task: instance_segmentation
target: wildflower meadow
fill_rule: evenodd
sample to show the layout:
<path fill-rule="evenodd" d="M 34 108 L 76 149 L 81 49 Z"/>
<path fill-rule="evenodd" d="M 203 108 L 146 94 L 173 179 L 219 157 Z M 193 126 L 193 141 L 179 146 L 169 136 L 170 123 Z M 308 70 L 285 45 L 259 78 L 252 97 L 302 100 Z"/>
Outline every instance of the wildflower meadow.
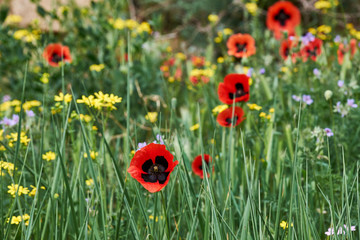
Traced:
<path fill-rule="evenodd" d="M 88 5 L 80 6 L 74 1 L 51 1 L 51 8 L 42 6 L 42 1 L 31 1 L 36 18 L 25 22 L 26 11 L 21 15 L 15 14 L 9 1 L 0 2 L 0 239 L 239 239 L 243 240 L 278 239 L 360 239 L 360 87 L 360 3 L 356 1 L 324 0 L 272 1 L 252 0 L 177 0 L 131 0 L 127 1 L 109 0 L 89 1 Z"/>

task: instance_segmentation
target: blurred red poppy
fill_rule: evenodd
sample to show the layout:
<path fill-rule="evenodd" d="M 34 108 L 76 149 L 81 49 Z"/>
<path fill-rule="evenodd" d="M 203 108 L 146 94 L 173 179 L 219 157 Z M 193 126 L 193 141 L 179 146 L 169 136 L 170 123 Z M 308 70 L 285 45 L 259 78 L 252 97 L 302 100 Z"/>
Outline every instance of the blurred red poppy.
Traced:
<path fill-rule="evenodd" d="M 255 42 L 254 38 L 251 35 L 238 33 L 231 36 L 229 38 L 227 42 L 228 54 L 237 58 L 249 57 L 250 56 L 255 54 L 256 53 Z"/>
<path fill-rule="evenodd" d="M 166 149 L 165 145 L 159 144 L 151 143 L 137 151 L 131 161 L 130 166 L 127 171 L 129 172 L 131 176 L 137 180 L 141 185 L 151 193 L 158 192 L 168 184 L 170 176 L 170 174 L 178 163 L 178 161 L 173 161 L 173 155 L 168 151 Z"/>
<path fill-rule="evenodd" d="M 337 51 L 338 61 L 338 62 L 341 66 L 343 64 L 343 60 L 345 53 L 349 51 L 350 50 L 351 57 L 353 57 L 356 51 L 356 41 L 355 39 L 351 39 L 350 41 L 350 45 L 346 47 L 345 47 L 343 43 L 340 43 Z"/>
<path fill-rule="evenodd" d="M 243 109 L 240 107 L 236 107 L 238 106 L 234 107 L 235 108 L 232 107 L 228 108 L 218 114 L 217 119 L 217 121 L 220 125 L 225 127 L 229 127 L 233 126 L 234 127 L 240 124 L 245 118 L 243 117 L 244 115 Z"/>
<path fill-rule="evenodd" d="M 248 101 L 249 99 L 249 78 L 247 75 L 243 74 L 229 74 L 224 78 L 224 82 L 219 84 L 218 88 L 218 92 L 219 100 L 224 103 L 227 104 L 231 104 L 235 101 L 236 102 L 244 101 Z"/>
<path fill-rule="evenodd" d="M 72 61 L 69 48 L 66 46 L 64 46 L 59 43 L 53 43 L 55 44 L 50 44 L 44 49 L 43 56 L 46 59 L 50 66 L 57 67 L 59 66 L 59 62 L 63 61 L 66 62 L 71 63 Z"/>
<path fill-rule="evenodd" d="M 300 52 L 304 62 L 305 62 L 310 58 L 314 61 L 316 61 L 317 55 L 318 57 L 321 53 L 321 48 L 323 43 L 321 39 L 315 38 L 314 41 L 310 42 L 305 46 L 302 48 Z"/>
<path fill-rule="evenodd" d="M 272 30 L 275 34 L 275 39 L 280 39 L 284 31 L 288 33 L 288 36 L 294 35 L 295 31 L 295 27 L 300 24 L 301 20 L 300 10 L 289 1 L 279 1 L 274 4 L 268 9 L 267 14 L 267 18 L 266 22 L 268 29 Z"/>
<path fill-rule="evenodd" d="M 197 175 L 198 175 L 202 180 L 204 176 L 203 173 L 203 168 L 202 155 L 199 155 L 195 157 L 192 163 L 192 168 L 193 172 Z M 206 154 L 204 154 L 203 157 L 204 160 L 207 166 L 208 166 L 212 159 L 210 155 Z M 208 172 L 208 178 L 210 174 Z M 208 168 L 207 171 L 209 171 Z"/>
<path fill-rule="evenodd" d="M 293 48 L 296 47 L 296 42 L 289 39 L 282 41 L 279 51 L 280 56 L 285 60 L 287 59 L 290 54 L 293 62 L 296 62 L 296 58 L 297 54 L 293 52 L 292 51 Z"/>

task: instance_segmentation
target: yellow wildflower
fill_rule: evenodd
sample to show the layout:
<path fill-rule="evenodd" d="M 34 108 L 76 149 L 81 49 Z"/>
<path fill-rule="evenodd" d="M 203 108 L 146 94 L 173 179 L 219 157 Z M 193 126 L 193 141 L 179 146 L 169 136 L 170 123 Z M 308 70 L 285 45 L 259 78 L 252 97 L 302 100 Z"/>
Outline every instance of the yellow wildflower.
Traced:
<path fill-rule="evenodd" d="M 209 22 L 214 23 L 216 23 L 219 19 L 219 17 L 218 16 L 214 14 L 210 14 L 208 17 Z"/>
<path fill-rule="evenodd" d="M 114 22 L 112 19 L 112 24 L 115 29 L 121 30 L 125 28 L 126 24 L 124 20 L 120 18 L 116 19 Z"/>
<path fill-rule="evenodd" d="M 194 131 L 198 129 L 199 129 L 200 126 L 199 123 L 196 124 L 190 127 L 190 131 Z"/>
<path fill-rule="evenodd" d="M 8 15 L 5 20 L 5 23 L 11 25 L 20 23 L 22 21 L 22 17 L 18 15 Z"/>
<path fill-rule="evenodd" d="M 49 82 L 49 78 L 50 74 L 48 73 L 43 73 L 40 79 L 41 82 L 45 84 L 47 84 Z"/>
<path fill-rule="evenodd" d="M 151 122 L 152 123 L 156 122 L 157 121 L 158 113 L 156 112 L 148 112 L 146 116 L 145 115 L 145 119 Z"/>
<path fill-rule="evenodd" d="M 138 22 L 132 19 L 129 19 L 125 21 L 125 23 L 126 27 L 130 29 L 131 30 L 135 29 L 139 24 L 138 23 Z"/>
<path fill-rule="evenodd" d="M 261 112 L 259 115 L 259 117 L 261 117 L 265 118 L 267 116 L 265 112 Z"/>
<path fill-rule="evenodd" d="M 215 37 L 214 40 L 215 43 L 221 43 L 222 39 L 221 37 Z"/>
<path fill-rule="evenodd" d="M 98 152 L 92 151 L 90 151 L 90 158 L 94 160 L 95 160 L 98 155 Z M 88 156 L 86 152 L 85 152 L 83 156 L 85 157 L 83 158 L 87 158 Z"/>
<path fill-rule="evenodd" d="M 258 111 L 262 109 L 262 107 L 254 103 L 252 104 L 248 103 L 247 106 L 248 106 L 250 110 L 254 110 Z"/>
<path fill-rule="evenodd" d="M 331 3 L 329 1 L 325 1 L 322 0 L 315 2 L 314 6 L 316 9 L 320 9 L 322 10 L 331 8 Z"/>
<path fill-rule="evenodd" d="M 308 31 L 309 32 L 314 35 L 318 32 L 317 31 L 315 28 L 309 28 Z"/>
<path fill-rule="evenodd" d="M 13 147 L 15 142 L 17 142 L 18 136 L 17 132 L 15 133 L 11 133 L 8 135 L 6 135 L 6 137 L 9 141 L 9 143 L 8 143 L 10 147 Z M 30 141 L 30 140 L 25 134 L 25 132 L 21 132 L 20 135 L 20 143 L 25 145 L 26 147 Z"/>
<path fill-rule="evenodd" d="M 46 152 L 46 153 L 42 155 L 42 159 L 48 161 L 55 160 L 56 156 L 56 154 L 54 152 L 50 151 Z"/>
<path fill-rule="evenodd" d="M 13 175 L 14 165 L 15 164 L 3 161 L 0 161 L 0 175 L 2 176 L 5 174 L 2 171 L 2 169 L 7 170 L 8 174 L 11 176 Z"/>
<path fill-rule="evenodd" d="M 220 64 L 224 62 L 224 58 L 222 57 L 218 57 L 217 60 L 218 64 L 219 62 Z"/>
<path fill-rule="evenodd" d="M 82 120 L 88 123 L 89 122 L 93 119 L 92 118 L 90 115 L 84 114 L 86 115 L 80 114 L 79 116 L 80 120 Z"/>
<path fill-rule="evenodd" d="M 169 82 L 171 83 L 175 81 L 175 78 L 172 76 L 171 75 L 168 79 Z"/>
<path fill-rule="evenodd" d="M 27 195 L 29 192 L 28 188 L 24 188 L 23 186 L 19 186 L 18 184 L 12 184 L 8 186 L 9 190 L 8 189 L 8 193 L 12 195 L 12 197 L 16 197 L 15 196 L 17 192 L 18 196 L 21 196 L 22 194 Z"/>
<path fill-rule="evenodd" d="M 212 112 L 214 115 L 219 113 L 223 111 L 228 108 L 228 105 L 224 104 L 225 105 L 219 105 L 212 109 Z"/>
<path fill-rule="evenodd" d="M 274 113 L 275 111 L 275 109 L 274 108 L 270 108 L 269 111 L 270 113 Z"/>
<path fill-rule="evenodd" d="M 151 34 L 152 30 L 150 24 L 147 22 L 143 22 L 137 27 L 136 31 L 141 34 L 141 33 L 146 32 L 150 34 Z"/>
<path fill-rule="evenodd" d="M 88 186 L 92 186 L 94 184 L 94 180 L 93 179 L 89 179 L 85 181 L 86 185 Z"/>
<path fill-rule="evenodd" d="M 57 193 L 54 194 L 54 199 L 57 199 L 59 196 L 59 194 Z"/>
<path fill-rule="evenodd" d="M 29 194 L 30 197 L 34 197 L 36 195 L 36 191 L 37 191 L 36 187 L 32 185 L 29 186 L 33 189 L 29 192 L 28 196 Z"/>
<path fill-rule="evenodd" d="M 178 52 L 180 53 L 176 53 L 176 58 L 180 59 L 181 60 L 186 60 L 186 55 L 184 53 Z"/>
<path fill-rule="evenodd" d="M 95 125 L 93 127 L 92 125 L 92 130 L 95 131 L 99 130 L 98 129 Z"/>
<path fill-rule="evenodd" d="M 229 28 L 225 28 L 223 31 L 223 32 L 225 35 L 229 35 L 233 34 L 233 30 Z"/>
<path fill-rule="evenodd" d="M 288 223 L 286 221 L 282 221 L 280 224 L 280 228 L 281 227 L 284 229 L 288 228 Z M 293 227 L 293 223 L 291 223 L 291 227 Z"/>
<path fill-rule="evenodd" d="M 67 93 L 67 94 L 64 95 L 61 91 L 57 97 L 55 94 L 54 99 L 54 101 L 58 102 L 65 101 L 65 103 L 70 103 L 72 100 L 72 95 Z"/>
<path fill-rule="evenodd" d="M 89 67 L 90 71 L 94 71 L 98 72 L 102 71 L 105 67 L 105 65 L 103 64 L 97 64 L 99 65 L 94 64 Z"/>
<path fill-rule="evenodd" d="M 254 16 L 255 16 L 257 11 L 258 7 L 256 3 L 247 3 L 246 2 L 245 7 L 250 14 Z"/>
<path fill-rule="evenodd" d="M 9 223 L 18 225 L 22 220 L 21 216 L 12 216 L 11 221 L 11 222 Z M 9 222 L 9 217 L 8 220 L 7 222 Z"/>

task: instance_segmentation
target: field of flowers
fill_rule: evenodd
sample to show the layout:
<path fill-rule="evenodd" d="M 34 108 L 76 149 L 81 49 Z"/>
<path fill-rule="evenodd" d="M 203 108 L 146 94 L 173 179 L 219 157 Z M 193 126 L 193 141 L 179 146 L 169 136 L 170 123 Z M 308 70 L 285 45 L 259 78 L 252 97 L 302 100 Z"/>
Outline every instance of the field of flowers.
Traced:
<path fill-rule="evenodd" d="M 10 14 L 7 5 L 0 6 L 0 239 L 311 239 L 360 239 L 360 123 L 359 99 L 360 95 L 360 27 L 358 14 L 352 15 L 349 8 L 337 0 L 299 1 L 218 1 L 131 1 L 99 0 L 79 9 L 75 4 L 57 5 L 50 11 L 37 5 L 38 18 L 24 27 L 21 16 Z M 354 11 L 360 8 L 359 3 L 349 1 Z M 60 29 L 52 30 L 53 22 L 59 23 Z M 49 24 L 46 30 L 41 27 L 40 21 Z"/>

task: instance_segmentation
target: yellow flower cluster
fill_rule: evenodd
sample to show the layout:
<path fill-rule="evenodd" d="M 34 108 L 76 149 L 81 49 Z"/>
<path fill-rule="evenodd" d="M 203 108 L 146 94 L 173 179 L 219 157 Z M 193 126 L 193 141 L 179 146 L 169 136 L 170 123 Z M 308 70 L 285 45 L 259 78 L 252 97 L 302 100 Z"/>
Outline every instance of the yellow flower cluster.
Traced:
<path fill-rule="evenodd" d="M 103 64 L 92 64 L 89 68 L 90 71 L 94 71 L 98 72 L 102 71 L 105 67 L 105 65 Z"/>
<path fill-rule="evenodd" d="M 146 116 L 145 115 L 145 119 L 151 122 L 152 123 L 156 122 L 157 121 L 158 113 L 156 112 L 148 112 Z"/>
<path fill-rule="evenodd" d="M 94 160 L 95 160 L 99 153 L 94 151 L 90 151 L 90 158 Z M 84 158 L 87 158 L 88 156 L 86 152 L 83 154 Z"/>
<path fill-rule="evenodd" d="M 223 111 L 228 108 L 228 105 L 224 104 L 225 105 L 219 105 L 212 109 L 212 113 L 215 115 Z"/>
<path fill-rule="evenodd" d="M 9 141 L 8 145 L 11 147 L 15 146 L 14 145 L 14 143 L 16 143 L 18 138 L 18 134 L 17 132 L 15 133 L 11 133 L 8 135 L 6 135 L 6 137 Z M 27 137 L 25 132 L 21 132 L 20 135 L 20 143 L 24 145 L 25 146 L 27 146 L 30 141 L 30 138 Z"/>
<path fill-rule="evenodd" d="M 42 159 L 48 161 L 55 160 L 56 156 L 56 154 L 54 152 L 50 151 L 46 152 L 46 153 L 42 155 Z"/>
<path fill-rule="evenodd" d="M 29 189 L 26 187 L 20 186 L 17 184 L 12 184 L 8 186 L 9 190 L 8 189 L 8 193 L 12 195 L 12 197 L 16 197 L 15 196 L 17 192 L 18 196 L 21 196 L 22 194 L 27 195 L 29 193 Z"/>
<path fill-rule="evenodd" d="M 280 224 L 280 228 L 281 227 L 285 230 L 287 227 L 288 229 L 288 223 L 286 221 L 282 221 Z M 293 227 L 293 223 L 291 223 L 291 227 Z"/>
<path fill-rule="evenodd" d="M 258 111 L 262 109 L 262 107 L 254 103 L 252 104 L 248 103 L 247 106 L 248 106 L 250 110 L 254 110 Z"/>
<path fill-rule="evenodd" d="M 199 123 L 198 123 L 194 125 L 189 128 L 191 130 L 189 131 L 194 131 L 198 129 L 199 129 L 200 125 Z"/>
<path fill-rule="evenodd" d="M 79 114 L 79 119 L 86 122 L 87 123 L 89 123 L 92 119 L 93 118 L 89 115 L 85 114 L 86 115 L 82 114 Z"/>
<path fill-rule="evenodd" d="M 15 31 L 13 35 L 14 39 L 21 40 L 23 40 L 27 42 L 34 42 L 39 39 L 41 34 L 40 31 L 41 30 L 34 30 L 30 31 L 26 29 L 21 29 L 16 31 Z"/>
<path fill-rule="evenodd" d="M 58 102 L 62 102 L 64 101 L 66 103 L 70 103 L 72 100 L 72 95 L 67 93 L 67 94 L 64 95 L 61 91 L 59 94 L 60 95 L 55 95 L 54 97 L 54 101 Z"/>
<path fill-rule="evenodd" d="M 349 31 L 351 35 L 359 40 L 360 40 L 360 31 L 358 31 L 354 28 L 353 24 L 349 23 L 350 24 L 346 24 L 346 27 Z"/>
<path fill-rule="evenodd" d="M 219 18 L 218 15 L 212 14 L 211 13 L 208 17 L 208 19 L 210 23 L 214 23 L 218 22 Z"/>
<path fill-rule="evenodd" d="M 92 186 L 94 184 L 94 180 L 93 179 L 89 179 L 85 181 L 86 185 L 88 186 Z"/>
<path fill-rule="evenodd" d="M 209 78 L 213 76 L 214 74 L 214 70 L 210 68 L 206 68 L 208 69 L 192 69 L 190 73 L 190 76 L 195 76 L 193 77 L 201 78 L 202 76 L 209 77 Z"/>
<path fill-rule="evenodd" d="M 37 189 L 35 186 L 31 185 L 30 186 L 32 189 L 29 193 L 28 195 L 31 197 L 34 197 L 36 195 Z M 47 189 L 43 186 L 39 187 L 44 190 Z"/>
<path fill-rule="evenodd" d="M 112 25 L 114 29 L 122 30 L 127 28 L 127 29 L 131 30 L 134 35 L 139 34 L 146 32 L 149 34 L 151 34 L 152 30 L 150 24 L 147 22 L 138 23 L 138 22 L 132 19 L 127 19 L 125 20 L 120 18 L 116 19 L 110 18 L 108 21 L 110 25 Z"/>
<path fill-rule="evenodd" d="M 3 112 L 8 110 L 12 107 L 14 107 L 15 112 L 20 112 L 21 108 L 21 101 L 15 99 L 11 101 L 7 101 L 1 104 L 0 105 L 0 112 Z M 41 106 L 41 102 L 36 100 L 32 100 L 30 101 L 26 101 L 22 106 L 25 111 L 32 109 L 34 107 L 36 107 Z"/>
<path fill-rule="evenodd" d="M 97 92 L 99 93 L 94 93 L 94 95 L 91 95 L 87 97 L 83 95 L 82 98 L 77 100 L 77 103 L 82 103 L 88 106 L 97 110 L 101 110 L 102 108 L 106 108 L 110 110 L 115 110 L 117 109 L 114 105 L 121 102 L 122 98 L 117 96 L 113 94 L 105 94 L 101 91 Z"/>
<path fill-rule="evenodd" d="M 29 225 L 30 215 L 26 214 L 22 215 L 24 216 L 12 216 L 11 221 L 11 222 L 9 223 L 17 225 L 21 222 L 24 221 L 24 223 L 27 227 Z M 10 220 L 8 217 L 7 222 L 9 222 Z"/>
<path fill-rule="evenodd" d="M 272 116 L 270 115 L 272 114 L 266 114 L 265 112 L 261 112 L 259 115 L 259 117 L 270 120 Z M 270 108 L 269 111 L 269 113 L 274 113 L 275 109 L 274 111 L 274 108 Z"/>
<path fill-rule="evenodd" d="M 319 38 L 323 40 L 330 39 L 331 37 L 331 36 L 327 34 L 331 33 L 332 29 L 330 26 L 326 25 L 320 25 L 319 27 L 315 28 L 309 28 L 308 31 L 309 32 L 314 35 L 315 35 Z"/>
<path fill-rule="evenodd" d="M 0 176 L 6 175 L 4 174 L 6 173 L 2 172 L 2 169 L 6 170 L 11 177 L 13 174 L 14 168 L 14 164 L 12 163 L 7 162 L 3 161 L 0 161 Z"/>
<path fill-rule="evenodd" d="M 221 31 L 219 31 L 218 30 L 217 35 L 214 39 L 214 40 L 216 43 L 220 43 L 229 36 L 233 34 L 233 30 L 229 28 L 226 28 Z"/>
<path fill-rule="evenodd" d="M 246 2 L 245 7 L 250 14 L 254 16 L 256 15 L 258 8 L 257 4 L 253 2 L 249 3 L 247 3 Z"/>
<path fill-rule="evenodd" d="M 18 15 L 8 15 L 5 20 L 4 22 L 7 24 L 11 25 L 18 24 L 22 21 L 22 17 Z"/>
<path fill-rule="evenodd" d="M 45 84 L 47 84 L 49 82 L 49 78 L 50 74 L 48 73 L 43 73 L 40 79 L 41 82 Z"/>
<path fill-rule="evenodd" d="M 339 3 L 338 0 L 331 1 L 327 0 L 320 0 L 314 3 L 314 7 L 317 9 L 322 10 L 322 12 L 327 12 L 327 10 L 333 7 L 338 6 Z"/>

